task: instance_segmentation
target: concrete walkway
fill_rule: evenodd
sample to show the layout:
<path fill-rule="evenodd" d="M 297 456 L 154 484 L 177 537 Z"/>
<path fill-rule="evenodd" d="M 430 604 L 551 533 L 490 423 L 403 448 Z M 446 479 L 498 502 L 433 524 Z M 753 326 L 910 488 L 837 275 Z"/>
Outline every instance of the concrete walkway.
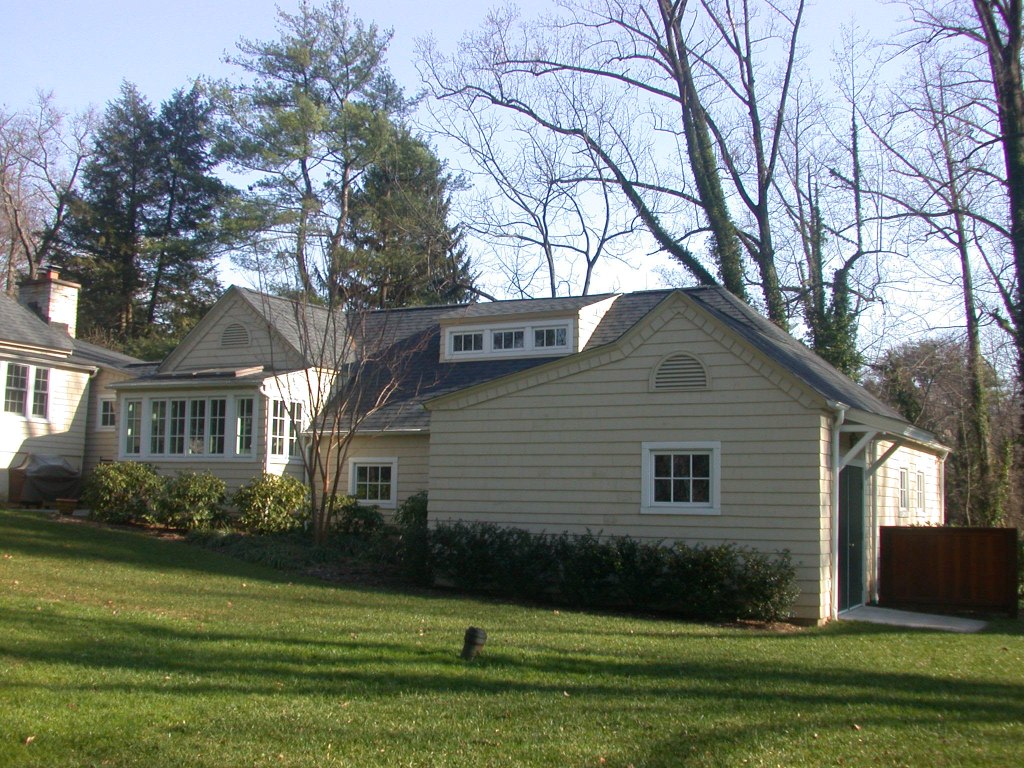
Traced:
<path fill-rule="evenodd" d="M 867 606 L 861 606 L 842 613 L 837 618 L 842 621 L 856 621 L 905 627 L 964 633 L 975 633 L 985 628 L 986 622 L 978 620 L 956 617 L 916 613 L 905 611 Z"/>

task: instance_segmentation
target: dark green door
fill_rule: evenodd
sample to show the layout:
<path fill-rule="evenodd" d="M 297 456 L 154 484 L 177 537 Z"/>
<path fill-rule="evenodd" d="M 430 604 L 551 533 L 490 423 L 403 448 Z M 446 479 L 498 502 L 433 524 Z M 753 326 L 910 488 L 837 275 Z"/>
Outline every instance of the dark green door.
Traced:
<path fill-rule="evenodd" d="M 863 603 L 864 581 L 864 468 L 848 465 L 840 472 L 839 495 L 839 551 L 838 555 L 839 567 L 839 610 L 843 611 Z"/>

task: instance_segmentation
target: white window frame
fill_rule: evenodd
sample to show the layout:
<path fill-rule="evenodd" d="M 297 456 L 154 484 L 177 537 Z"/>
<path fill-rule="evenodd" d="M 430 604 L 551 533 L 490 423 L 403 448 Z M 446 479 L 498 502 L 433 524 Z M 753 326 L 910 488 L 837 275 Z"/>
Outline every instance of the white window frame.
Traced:
<path fill-rule="evenodd" d="M 558 324 L 554 325 L 540 325 L 531 327 L 534 349 L 553 350 L 563 350 L 568 348 L 569 344 L 569 326 L 566 324 Z M 545 343 L 537 344 L 537 334 L 544 334 L 545 341 L 547 332 L 554 332 L 555 343 L 550 345 Z M 561 344 L 558 343 L 559 331 L 562 331 Z"/>
<path fill-rule="evenodd" d="M 26 364 L 11 361 L 6 363 L 4 374 L 3 408 L 4 412 L 16 415 L 26 416 L 31 398 L 30 384 L 32 377 L 31 367 Z M 12 387 L 11 375 L 15 368 L 22 369 L 24 375 L 19 377 L 21 386 Z M 12 396 L 15 392 L 20 394 L 19 402 L 12 402 Z"/>
<path fill-rule="evenodd" d="M 909 470 L 906 468 L 899 468 L 898 502 L 899 517 L 906 517 L 909 513 L 910 494 L 909 479 Z"/>
<path fill-rule="evenodd" d="M 924 511 L 925 507 L 925 477 L 924 472 L 918 471 L 916 474 L 917 480 L 916 497 L 917 507 L 919 511 Z"/>
<path fill-rule="evenodd" d="M 721 441 L 695 441 L 665 442 L 642 442 L 642 466 L 641 513 L 651 514 L 700 515 L 721 515 L 720 487 L 721 483 Z M 654 502 L 654 458 L 656 454 L 681 453 L 706 454 L 710 459 L 710 498 L 708 502 Z"/>
<path fill-rule="evenodd" d="M 117 401 L 116 397 L 102 397 L 98 399 L 97 431 L 110 432 L 117 430 L 118 422 L 118 418 Z M 112 419 L 112 423 L 105 423 L 105 417 L 109 415 Z M 110 409 L 105 413 L 105 408 Z"/>
<path fill-rule="evenodd" d="M 49 418 L 50 384 L 51 384 L 50 369 L 43 367 L 37 367 L 33 366 L 32 379 L 31 403 L 28 415 L 32 418 L 43 419 L 45 420 Z M 40 381 L 44 384 L 40 388 Z"/>
<path fill-rule="evenodd" d="M 303 426 L 303 403 L 299 401 L 293 401 L 281 399 L 272 399 L 270 403 L 269 419 L 270 423 L 269 436 L 269 454 L 279 460 L 288 460 L 300 458 L 300 439 Z"/>
<path fill-rule="evenodd" d="M 397 505 L 398 469 L 399 461 L 397 457 L 352 457 L 349 461 L 349 482 L 348 491 L 349 495 L 355 497 L 356 493 L 356 476 L 359 467 L 380 466 L 378 467 L 389 466 L 391 474 L 390 489 L 390 498 L 386 500 L 357 499 L 358 503 L 367 506 L 371 505 L 386 509 L 394 509 Z"/>
<path fill-rule="evenodd" d="M 574 324 L 570 321 L 549 320 L 532 322 L 513 322 L 454 327 L 445 330 L 445 357 L 451 360 L 481 358 L 531 357 L 569 354 L 574 351 Z M 564 331 L 565 344 L 548 346 L 536 345 L 536 331 L 556 331 L 556 337 L 559 330 Z M 481 334 L 482 342 L 482 349 L 455 351 L 455 337 Z M 510 334 L 522 333 L 522 346 L 499 347 L 495 345 L 495 337 Z"/>
<path fill-rule="evenodd" d="M 123 420 L 123 432 L 121 438 L 121 443 L 123 455 L 132 457 L 141 456 L 144 443 L 143 429 L 144 419 L 144 401 L 140 398 L 129 398 L 124 401 L 125 418 Z M 136 450 L 130 450 L 129 439 L 133 441 Z"/>
<path fill-rule="evenodd" d="M 169 462 L 205 460 L 224 461 L 254 461 L 261 446 L 262 431 L 267 427 L 260 420 L 262 398 L 257 395 L 210 391 L 200 392 L 127 396 L 119 400 L 117 432 L 119 445 L 119 455 L 123 458 Z M 252 451 L 245 453 L 239 453 L 239 401 L 252 400 Z M 183 445 L 183 452 L 171 452 L 173 435 L 171 416 L 175 402 L 184 403 L 184 433 L 177 442 Z M 194 403 L 203 401 L 201 433 L 197 430 L 199 416 L 193 419 Z M 138 451 L 130 451 L 129 430 L 133 430 L 133 440 L 140 443 Z M 163 435 L 162 452 L 155 452 L 153 447 L 161 448 L 160 439 L 154 447 L 154 429 L 159 437 L 161 430 Z M 129 407 L 134 407 L 137 415 L 134 424 L 130 418 Z M 154 407 L 158 412 L 158 418 L 154 420 Z M 214 447 L 220 447 L 220 451 L 214 453 Z"/>
<path fill-rule="evenodd" d="M 0 371 L 0 396 L 2 400 L 0 412 L 22 417 L 28 420 L 38 422 L 49 421 L 54 368 L 15 361 L 7 361 Z M 24 371 L 23 386 L 11 388 L 9 376 L 16 368 Z M 18 409 L 9 407 L 9 398 L 12 393 L 18 393 L 20 402 Z M 37 406 L 41 403 L 44 412 L 40 413 Z M 45 385 L 40 389 L 40 380 Z"/>

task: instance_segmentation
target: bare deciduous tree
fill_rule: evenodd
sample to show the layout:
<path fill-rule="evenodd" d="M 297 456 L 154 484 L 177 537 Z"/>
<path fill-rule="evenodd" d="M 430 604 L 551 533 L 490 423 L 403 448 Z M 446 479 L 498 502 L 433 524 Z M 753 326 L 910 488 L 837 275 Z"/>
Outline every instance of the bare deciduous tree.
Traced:
<path fill-rule="evenodd" d="M 785 327 L 789 320 L 774 245 L 775 181 L 804 5 L 802 0 L 783 4 L 725 0 L 663 0 L 632 5 L 600 1 L 564 4 L 565 15 L 523 25 L 511 12 L 492 13 L 482 31 L 466 40 L 456 56 L 447 59 L 429 46 L 424 52 L 424 75 L 436 98 L 460 102 L 466 109 L 485 104 L 515 113 L 593 155 L 601 165 L 600 183 L 616 185 L 660 248 L 680 262 L 699 284 L 720 284 L 746 300 L 749 264 L 768 317 Z M 699 249 L 711 254 L 710 264 Z"/>
<path fill-rule="evenodd" d="M 40 93 L 34 107 L 16 112 L 0 111 L 0 240 L 3 250 L 4 266 L 2 278 L 4 289 L 10 293 L 15 291 L 19 270 L 34 278 L 38 268 L 52 257 L 60 230 L 67 214 L 69 197 L 78 182 L 79 173 L 89 155 L 89 140 L 94 122 L 92 112 L 70 117 L 55 106 L 53 95 Z"/>

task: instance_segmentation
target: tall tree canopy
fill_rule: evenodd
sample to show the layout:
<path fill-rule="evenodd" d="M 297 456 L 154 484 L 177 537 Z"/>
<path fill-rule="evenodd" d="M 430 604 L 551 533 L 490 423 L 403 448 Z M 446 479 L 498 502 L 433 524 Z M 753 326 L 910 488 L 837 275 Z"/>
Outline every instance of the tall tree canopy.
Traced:
<path fill-rule="evenodd" d="M 215 260 L 218 250 L 217 215 L 230 190 L 212 174 L 217 162 L 211 153 L 208 126 L 210 107 L 197 88 L 176 91 L 157 113 L 133 84 L 124 83 L 120 99 L 109 104 L 95 134 L 93 155 L 82 173 L 81 191 L 73 201 L 65 239 L 71 275 L 83 280 L 81 329 L 85 333 L 100 333 L 127 344 L 157 332 L 172 340 L 183 334 L 215 298 L 218 291 Z"/>
<path fill-rule="evenodd" d="M 234 170 L 254 178 L 240 221 L 251 234 L 248 250 L 240 253 L 239 263 L 269 276 L 271 282 L 290 286 L 293 275 L 302 294 L 319 297 L 333 307 L 354 296 L 373 306 L 429 298 L 426 286 L 439 275 L 440 254 L 455 262 L 447 276 L 467 276 L 462 253 L 458 247 L 439 246 L 436 234 L 447 230 L 446 178 L 442 167 L 429 148 L 399 126 L 411 106 L 385 66 L 384 55 L 392 34 L 352 17 L 343 2 L 331 0 L 321 7 L 302 1 L 295 14 L 278 11 L 278 41 L 241 40 L 229 60 L 247 75 L 241 83 L 221 84 L 224 138 L 230 148 Z M 394 282 L 400 274 L 422 284 L 399 287 Z M 457 241 L 454 231 L 443 236 Z M 381 286 L 368 285 L 379 278 Z"/>

